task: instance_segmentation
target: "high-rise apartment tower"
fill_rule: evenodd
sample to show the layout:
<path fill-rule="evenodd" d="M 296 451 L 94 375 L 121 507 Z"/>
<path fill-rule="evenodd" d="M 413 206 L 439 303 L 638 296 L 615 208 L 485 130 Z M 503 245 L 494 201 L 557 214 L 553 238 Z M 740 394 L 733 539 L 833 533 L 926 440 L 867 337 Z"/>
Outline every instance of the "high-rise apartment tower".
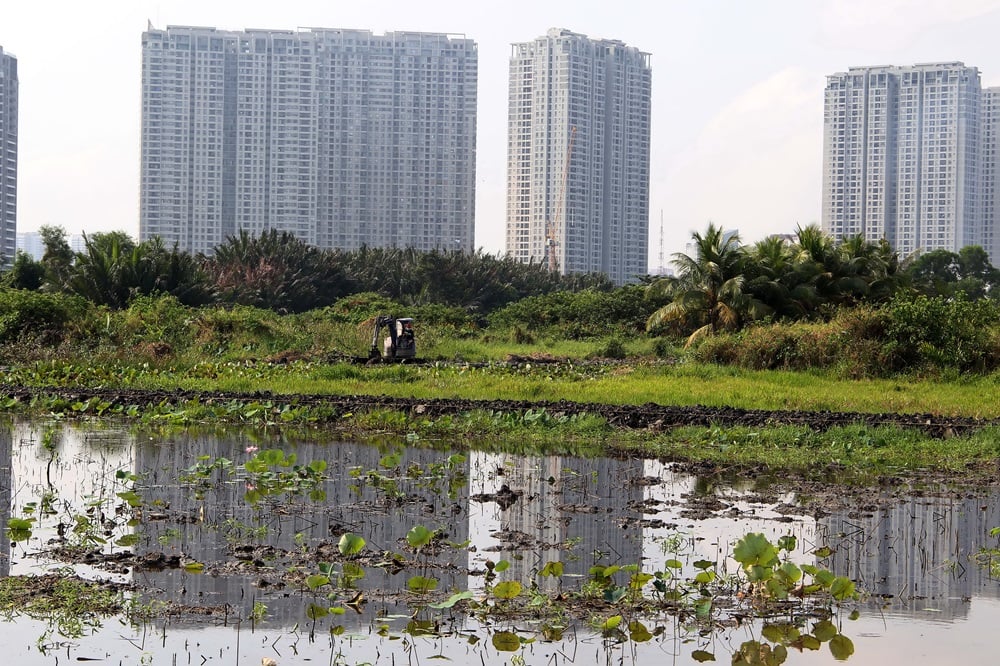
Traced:
<path fill-rule="evenodd" d="M 0 258 L 2 262 L 9 265 L 16 253 L 17 172 L 18 144 L 18 84 L 17 61 L 13 55 L 4 52 L 0 46 Z"/>
<path fill-rule="evenodd" d="M 142 145 L 140 199 L 140 241 L 156 236 L 187 251 L 207 253 L 242 229 L 255 235 L 270 229 L 289 232 L 321 248 L 397 247 L 473 251 L 474 245 L 475 155 L 478 54 L 475 42 L 460 36 L 403 32 L 375 35 L 367 31 L 319 29 L 304 31 L 246 30 L 238 33 L 208 28 L 170 26 L 165 30 L 148 30 L 142 37 Z"/>
<path fill-rule="evenodd" d="M 508 254 L 522 261 L 543 262 L 562 273 L 604 272 L 618 285 L 648 273 L 650 124 L 651 73 L 649 55 L 619 41 L 593 39 L 566 30 L 552 29 L 543 37 L 527 43 L 514 44 L 510 61 L 509 92 L 506 247 Z"/>
<path fill-rule="evenodd" d="M 940 249 L 955 252 L 968 245 L 983 245 L 995 261 L 1000 258 L 995 238 L 997 130 L 1000 111 L 995 94 L 981 89 L 979 71 L 958 62 L 898 66 L 860 67 L 829 76 L 825 92 L 822 226 L 837 239 L 860 234 L 873 241 L 885 238 L 901 256 Z"/>

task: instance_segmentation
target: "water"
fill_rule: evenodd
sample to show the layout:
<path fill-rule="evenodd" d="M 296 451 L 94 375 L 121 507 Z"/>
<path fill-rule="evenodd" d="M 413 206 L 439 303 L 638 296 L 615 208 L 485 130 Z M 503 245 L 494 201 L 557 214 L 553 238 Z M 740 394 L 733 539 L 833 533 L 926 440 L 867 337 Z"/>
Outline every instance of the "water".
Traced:
<path fill-rule="evenodd" d="M 689 579 L 709 560 L 719 578 L 738 572 L 733 547 L 748 532 L 797 539 L 790 561 L 819 566 L 855 581 L 864 598 L 841 607 L 827 622 L 841 638 L 801 652 L 791 643 L 785 663 L 832 664 L 848 642 L 851 664 L 918 663 L 993 663 L 993 629 L 1000 620 L 1000 584 L 972 556 L 998 541 L 989 531 L 1000 524 L 1000 502 L 994 493 L 926 488 L 892 496 L 869 493 L 860 505 L 835 495 L 808 511 L 793 511 L 797 498 L 774 480 L 706 479 L 679 473 L 658 461 L 537 457 L 338 442 L 293 442 L 262 433 L 135 435 L 119 428 L 78 428 L 55 424 L 17 423 L 0 433 L 0 529 L 19 518 L 34 517 L 30 539 L 0 545 L 0 576 L 65 572 L 70 563 L 54 554 L 57 546 L 82 545 L 107 557 L 107 561 L 71 565 L 80 576 L 133 584 L 136 603 L 161 611 L 146 623 L 105 617 L 81 634 L 68 636 L 64 626 L 9 611 L 0 633 L 11 664 L 55 664 L 87 660 L 126 664 L 260 664 L 263 657 L 282 663 L 417 663 L 433 658 L 484 664 L 694 663 L 694 656 L 710 654 L 723 663 L 752 641 L 777 644 L 772 626 L 794 619 L 806 634 L 825 618 L 791 607 L 761 621 L 738 598 L 718 599 L 711 621 L 699 621 L 689 605 L 683 614 L 629 611 L 618 631 L 594 629 L 620 611 L 598 600 L 573 612 L 551 610 L 542 621 L 498 612 L 469 612 L 466 603 L 434 610 L 426 604 L 466 590 L 482 600 L 498 581 L 517 581 L 523 589 L 513 602 L 519 608 L 585 587 L 592 566 L 638 565 L 644 573 L 673 569 Z M 344 566 L 336 547 L 344 533 L 360 535 L 366 543 L 354 567 Z M 406 537 L 418 524 L 441 535 L 415 555 Z M 277 450 L 286 462 L 253 476 L 242 465 Z M 420 595 L 405 591 L 415 574 L 437 581 L 437 593 Z M 333 564 L 329 583 L 310 590 L 305 578 L 323 574 L 322 562 Z M 631 634 L 629 621 L 640 621 L 653 635 Z M 539 575 L 552 562 L 562 566 L 560 576 Z M 343 613 L 316 617 L 318 607 L 342 609 Z M 630 572 L 620 571 L 614 579 L 624 586 Z M 485 573 L 510 565 L 488 582 Z M 347 604 L 360 591 L 366 603 Z M 405 565 L 395 566 L 395 553 L 405 555 Z M 139 557 L 117 561 L 116 553 Z"/>

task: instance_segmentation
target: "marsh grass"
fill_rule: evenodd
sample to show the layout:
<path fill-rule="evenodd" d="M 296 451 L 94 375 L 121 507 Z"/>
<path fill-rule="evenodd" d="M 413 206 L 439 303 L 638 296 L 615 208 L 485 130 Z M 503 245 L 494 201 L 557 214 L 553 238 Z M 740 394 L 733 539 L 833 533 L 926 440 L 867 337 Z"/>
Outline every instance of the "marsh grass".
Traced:
<path fill-rule="evenodd" d="M 791 469 L 808 473 L 820 471 L 845 470 L 833 481 L 844 481 L 849 476 L 882 476 L 908 470 L 922 470 L 942 472 L 961 472 L 978 463 L 1000 457 L 1000 428 L 990 427 L 965 435 L 942 439 L 932 438 L 914 429 L 886 426 L 873 427 L 857 424 L 816 431 L 803 426 L 786 426 L 763 428 L 731 427 L 681 427 L 649 438 L 637 433 L 627 433 L 614 444 L 624 453 L 666 458 L 674 460 L 701 461 L 734 466 L 763 466 L 775 469 Z"/>
<path fill-rule="evenodd" d="M 570 401 L 587 403 L 727 406 L 746 409 L 830 411 L 1000 418 L 1000 375 L 962 376 L 946 379 L 903 378 L 846 380 L 817 371 L 758 371 L 690 362 L 625 361 L 612 363 L 591 363 L 581 361 L 466 364 L 380 365 L 369 366 L 307 361 L 204 361 L 190 365 L 116 361 L 105 363 L 82 363 L 54 360 L 7 368 L 6 383 L 30 386 L 64 386 L 213 391 L 265 391 L 278 394 L 380 395 L 423 399 L 444 398 Z"/>
<path fill-rule="evenodd" d="M 48 622 L 51 628 L 65 638 L 78 638 L 100 625 L 105 617 L 122 612 L 126 605 L 122 586 L 109 583 L 100 583 L 63 575 L 50 574 L 42 576 L 11 576 L 0 579 L 0 610 L 8 620 L 23 615 Z"/>

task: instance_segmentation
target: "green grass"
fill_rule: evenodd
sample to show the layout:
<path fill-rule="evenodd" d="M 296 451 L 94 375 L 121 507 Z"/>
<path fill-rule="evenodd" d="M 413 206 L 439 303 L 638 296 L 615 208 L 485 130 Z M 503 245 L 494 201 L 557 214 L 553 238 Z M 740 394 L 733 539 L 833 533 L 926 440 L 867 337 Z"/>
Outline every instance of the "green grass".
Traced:
<path fill-rule="evenodd" d="M 822 410 L 874 413 L 886 412 L 988 418 L 1000 417 L 1000 374 L 947 381 L 913 378 L 847 380 L 821 372 L 757 371 L 689 362 L 679 363 L 625 362 L 617 364 L 589 364 L 581 362 L 474 365 L 359 365 L 312 363 L 275 364 L 233 361 L 180 366 L 45 363 L 9 370 L 6 383 L 36 386 L 79 386 L 216 391 L 268 391 L 279 394 L 380 395 L 403 397 L 572 401 L 588 403 L 727 406 L 747 409 Z"/>
<path fill-rule="evenodd" d="M 625 434 L 615 445 L 621 452 L 679 460 L 710 462 L 724 466 L 762 466 L 777 470 L 796 470 L 812 476 L 823 475 L 835 482 L 876 477 L 918 470 L 952 473 L 973 473 L 970 466 L 1000 458 L 1000 428 L 990 427 L 973 433 L 944 440 L 931 438 L 916 430 L 889 426 L 874 427 L 851 425 L 816 432 L 800 425 L 763 428 L 730 427 L 682 427 L 650 438 L 637 434 Z"/>

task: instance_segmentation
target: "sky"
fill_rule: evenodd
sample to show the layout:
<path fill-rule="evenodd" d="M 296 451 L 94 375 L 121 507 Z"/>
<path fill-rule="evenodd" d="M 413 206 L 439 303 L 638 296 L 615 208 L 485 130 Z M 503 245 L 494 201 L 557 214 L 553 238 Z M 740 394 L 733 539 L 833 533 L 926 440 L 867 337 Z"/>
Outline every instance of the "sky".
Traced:
<path fill-rule="evenodd" d="M 476 224 L 476 246 L 491 254 L 504 251 L 507 87 L 511 43 L 530 41 L 556 26 L 596 38 L 615 39 L 651 54 L 652 78 L 650 201 L 650 270 L 655 272 L 710 222 L 738 232 L 748 244 L 774 233 L 792 233 L 797 226 L 820 222 L 823 95 L 826 76 L 856 66 L 960 61 L 980 69 L 983 86 L 1000 86 L 1000 0 L 508 0 L 488 3 L 465 0 L 281 0 L 92 0 L 6 1 L 0 9 L 0 47 L 18 58 L 20 92 L 18 231 L 33 231 L 44 225 L 61 226 L 70 234 L 120 230 L 138 236 L 141 34 L 148 26 L 199 25 L 229 30 L 315 27 L 462 34 L 477 41 L 479 52 Z"/>

